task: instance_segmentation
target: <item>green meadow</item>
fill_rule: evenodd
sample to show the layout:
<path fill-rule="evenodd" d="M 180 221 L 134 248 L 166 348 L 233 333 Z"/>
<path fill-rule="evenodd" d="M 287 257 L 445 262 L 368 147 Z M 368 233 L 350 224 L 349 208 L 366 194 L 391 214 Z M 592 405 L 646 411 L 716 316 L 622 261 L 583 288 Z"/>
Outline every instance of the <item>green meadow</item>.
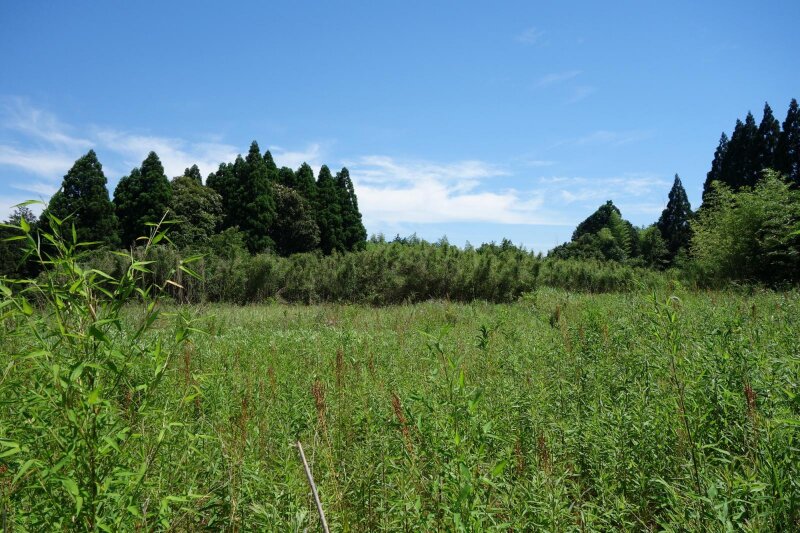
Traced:
<path fill-rule="evenodd" d="M 295 442 L 302 441 L 332 531 L 624 530 L 793 530 L 800 524 L 800 389 L 799 295 L 795 292 L 675 292 L 587 295 L 542 288 L 510 304 L 432 302 L 379 308 L 351 305 L 169 306 L 151 321 L 144 307 L 121 307 L 120 329 L 89 337 L 128 358 L 152 358 L 160 380 L 154 384 L 140 363 L 124 378 L 94 388 L 55 348 L 78 345 L 80 340 L 42 337 L 40 342 L 7 327 L 2 358 L 3 506 L 17 530 L 92 528 L 115 530 L 316 531 L 319 521 Z M 94 380 L 110 373 L 112 357 L 97 362 Z M 138 338 L 136 325 L 144 321 L 150 327 Z M 140 347 L 126 352 L 123 339 Z M 40 353 L 43 344 L 52 343 L 50 353 Z M 134 387 L 145 382 L 152 392 Z"/>

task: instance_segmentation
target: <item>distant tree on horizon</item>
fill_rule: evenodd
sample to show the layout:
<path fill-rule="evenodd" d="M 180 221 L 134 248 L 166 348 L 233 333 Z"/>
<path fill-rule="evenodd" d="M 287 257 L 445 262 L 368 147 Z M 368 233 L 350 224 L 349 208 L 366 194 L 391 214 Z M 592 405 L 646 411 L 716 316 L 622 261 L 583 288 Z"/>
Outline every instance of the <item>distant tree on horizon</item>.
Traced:
<path fill-rule="evenodd" d="M 674 261 L 681 250 L 688 250 L 691 239 L 691 229 L 690 222 L 693 215 L 689 201 L 685 190 L 677 173 L 674 179 L 673 185 L 669 193 L 667 205 L 656 224 L 666 245 L 668 252 L 668 258 L 670 262 Z"/>

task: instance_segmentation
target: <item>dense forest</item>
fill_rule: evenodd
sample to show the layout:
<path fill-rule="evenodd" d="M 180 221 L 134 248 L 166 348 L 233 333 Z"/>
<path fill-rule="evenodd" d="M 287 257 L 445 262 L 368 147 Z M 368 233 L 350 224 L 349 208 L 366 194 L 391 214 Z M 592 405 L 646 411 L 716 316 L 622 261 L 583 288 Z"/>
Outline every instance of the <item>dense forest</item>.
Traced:
<path fill-rule="evenodd" d="M 260 301 L 272 298 L 294 301 L 359 301 L 385 303 L 441 298 L 509 301 L 540 284 L 598 292 L 666 282 L 666 277 L 700 286 L 721 285 L 733 280 L 773 285 L 800 281 L 800 119 L 797 101 L 792 100 L 782 125 L 766 104 L 760 125 L 749 112 L 744 122 L 738 119 L 730 137 L 723 132 L 705 181 L 701 206 L 694 212 L 678 174 L 675 178 L 664 211 L 652 226 L 634 227 L 610 199 L 577 226 L 570 241 L 554 248 L 545 258 L 505 241 L 461 249 L 443 239 L 433 244 L 412 236 L 388 241 L 381 235 L 368 239 L 347 167 L 334 174 L 324 164 L 317 173 L 305 162 L 296 170 L 277 167 L 269 151 L 262 153 L 254 140 L 246 156 L 221 165 L 204 180 L 196 164 L 169 181 L 155 152 L 120 180 L 111 199 L 101 164 L 93 150 L 76 161 L 38 220 L 25 206 L 17 208 L 1 231 L 6 239 L 0 243 L 0 272 L 7 277 L 28 277 L 36 274 L 13 239 L 21 222 L 48 230 L 56 223 L 65 234 L 74 227 L 74 242 L 90 243 L 84 261 L 119 273 L 127 260 L 113 251 L 133 248 L 158 224 L 168 226 L 168 241 L 148 250 L 154 280 L 165 279 L 182 258 L 200 256 L 196 266 L 204 281 L 188 280 L 175 295 L 187 301 Z"/>

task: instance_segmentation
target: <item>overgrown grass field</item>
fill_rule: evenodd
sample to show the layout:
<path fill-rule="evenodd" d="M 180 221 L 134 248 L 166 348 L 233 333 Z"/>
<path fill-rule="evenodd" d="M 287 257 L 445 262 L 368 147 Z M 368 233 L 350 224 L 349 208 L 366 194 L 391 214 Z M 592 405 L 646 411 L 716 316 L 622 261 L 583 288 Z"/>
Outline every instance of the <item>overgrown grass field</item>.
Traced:
<path fill-rule="evenodd" d="M 147 477 L 120 515 L 109 502 L 94 510 L 122 529 L 312 531 L 320 526 L 294 441 L 303 442 L 332 531 L 631 530 L 785 531 L 800 528 L 800 296 L 796 292 L 629 294 L 579 295 L 544 289 L 508 305 L 435 302 L 396 307 L 278 305 L 189 307 L 188 312 L 200 318 L 193 326 L 206 332 L 174 348 L 149 411 L 134 422 L 120 456 L 147 462 Z M 62 495 L 49 494 L 63 509 L 43 509 L 40 477 L 55 466 L 37 463 L 15 476 L 36 449 L 18 402 L 4 401 L 0 418 L 6 451 L 0 479 L 7 514 L 20 530 L 36 529 L 37 516 L 64 515 L 62 530 L 76 524 L 76 498 L 84 488 L 62 483 Z M 164 351 L 175 339 L 171 319 L 159 318 L 149 338 L 164 337 Z M 5 381 L 13 378 L 8 337 L 1 358 Z M 40 446 L 70 446 L 43 430 Z M 124 321 L 133 324 L 142 310 L 127 307 Z M 132 400 L 129 390 L 118 395 L 123 411 Z"/>

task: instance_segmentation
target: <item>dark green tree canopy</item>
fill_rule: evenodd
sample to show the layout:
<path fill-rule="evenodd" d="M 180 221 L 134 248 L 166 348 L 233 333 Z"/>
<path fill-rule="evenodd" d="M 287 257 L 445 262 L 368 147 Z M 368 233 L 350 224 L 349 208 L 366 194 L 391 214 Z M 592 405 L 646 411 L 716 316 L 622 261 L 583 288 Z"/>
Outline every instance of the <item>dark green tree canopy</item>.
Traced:
<path fill-rule="evenodd" d="M 270 151 L 268 149 L 264 154 L 263 158 L 267 169 L 270 175 L 271 179 L 276 180 L 278 175 L 278 168 L 276 164 Z"/>
<path fill-rule="evenodd" d="M 345 166 L 336 176 L 336 185 L 339 198 L 342 223 L 342 237 L 344 249 L 348 251 L 363 249 L 366 245 L 367 232 L 362 222 L 362 217 L 359 210 L 353 184 L 348 170 Z"/>
<path fill-rule="evenodd" d="M 320 241 L 320 232 L 314 216 L 314 211 L 310 203 L 295 190 L 277 183 L 274 187 L 275 197 L 276 215 L 271 234 L 277 252 L 282 255 L 290 255 L 296 253 L 309 252 L 318 248 Z"/>
<path fill-rule="evenodd" d="M 757 150 L 755 158 L 755 164 L 760 174 L 763 170 L 774 167 L 776 154 L 781 132 L 780 124 L 773 114 L 771 107 L 765 102 L 762 120 L 758 128 L 758 141 Z"/>
<path fill-rule="evenodd" d="M 709 196 L 712 190 L 712 184 L 716 181 L 722 181 L 727 174 L 725 167 L 729 141 L 727 135 L 723 132 L 721 135 L 719 143 L 714 155 L 710 171 L 708 172 L 706 180 L 703 187 L 703 201 L 705 202 Z"/>
<path fill-rule="evenodd" d="M 272 183 L 269 166 L 260 152 L 257 142 L 253 141 L 243 165 L 236 175 L 237 180 L 241 185 L 242 201 L 239 207 L 242 216 L 239 221 L 239 228 L 245 233 L 247 246 L 251 253 L 262 252 L 272 247 L 273 243 L 269 235 L 270 228 L 275 216 L 275 206 L 272 189 Z"/>
<path fill-rule="evenodd" d="M 222 228 L 228 228 L 237 227 L 239 223 L 240 211 L 239 207 L 242 197 L 241 184 L 238 182 L 235 171 L 235 167 L 241 168 L 245 162 L 239 155 L 235 163 L 221 163 L 217 171 L 210 174 L 207 181 L 207 185 L 218 193 L 221 197 L 223 209 L 223 217 Z"/>
<path fill-rule="evenodd" d="M 294 188 L 295 180 L 295 173 L 291 168 L 287 167 L 281 167 L 278 172 L 278 178 L 277 182 L 285 187 Z"/>
<path fill-rule="evenodd" d="M 51 199 L 47 211 L 62 220 L 72 214 L 79 242 L 100 242 L 113 246 L 119 245 L 119 228 L 113 205 L 109 198 L 106 177 L 94 151 L 90 150 L 87 154 L 78 159 L 64 177 L 61 188 Z"/>
<path fill-rule="evenodd" d="M 192 179 L 198 183 L 202 185 L 203 180 L 202 179 L 202 175 L 197 165 L 195 164 L 185 170 L 183 175 Z"/>
<path fill-rule="evenodd" d="M 590 259 L 621 261 L 639 256 L 639 236 L 637 231 L 629 221 L 623 219 L 618 208 L 609 200 L 586 219 L 578 225 L 570 242 L 554 248 L 549 255 L 557 258 Z"/>
<path fill-rule="evenodd" d="M 29 260 L 28 254 L 18 240 L 8 240 L 19 236 L 21 232 L 12 228 L 0 226 L 0 277 L 4 276 L 14 279 L 34 278 L 39 273 L 41 265 Z M 38 223 L 36 215 L 26 206 L 16 207 L 5 222 L 7 225 L 19 227 L 22 219 L 27 222 L 33 234 L 37 231 Z"/>
<path fill-rule="evenodd" d="M 798 109 L 798 103 L 796 99 L 792 99 L 786 118 L 783 123 L 783 127 L 776 152 L 775 168 L 780 172 L 795 186 L 800 186 L 800 112 Z"/>
<path fill-rule="evenodd" d="M 667 247 L 670 261 L 675 259 L 681 249 L 688 250 L 691 238 L 691 231 L 690 222 L 692 218 L 691 207 L 685 190 L 678 175 L 676 173 L 673 185 L 670 191 L 667 205 L 656 224 Z"/>
<path fill-rule="evenodd" d="M 200 184 L 192 176 L 181 176 L 172 180 L 172 217 L 176 222 L 169 232 L 170 239 L 179 247 L 191 247 L 205 244 L 217 231 L 222 221 L 222 200 L 219 194 L 211 188 Z"/>
<path fill-rule="evenodd" d="M 579 224 L 573 232 L 572 239 L 574 241 L 578 239 L 583 235 L 588 233 L 595 234 L 599 232 L 604 227 L 608 226 L 612 216 L 612 213 L 621 214 L 618 208 L 614 205 L 612 201 L 608 200 L 605 204 L 601 206 L 591 215 Z"/>
<path fill-rule="evenodd" d="M 294 174 L 294 181 L 291 187 L 296 190 L 307 200 L 313 204 L 316 200 L 317 192 L 317 186 L 313 169 L 307 163 L 303 163 Z"/>
<path fill-rule="evenodd" d="M 340 198 L 336 183 L 328 167 L 324 164 L 319 171 L 316 187 L 317 191 L 316 214 L 317 223 L 320 230 L 320 247 L 325 254 L 330 254 L 335 251 L 344 251 L 345 247 L 344 242 L 343 227 Z"/>
<path fill-rule="evenodd" d="M 115 191 L 114 202 L 121 227 L 122 245 L 127 246 L 133 245 L 138 237 L 147 235 L 149 231 L 146 223 L 155 223 L 161 220 L 169 210 L 172 198 L 172 190 L 159 158 L 155 152 L 150 153 L 139 168 L 134 168 L 129 176 L 122 177 Z"/>

